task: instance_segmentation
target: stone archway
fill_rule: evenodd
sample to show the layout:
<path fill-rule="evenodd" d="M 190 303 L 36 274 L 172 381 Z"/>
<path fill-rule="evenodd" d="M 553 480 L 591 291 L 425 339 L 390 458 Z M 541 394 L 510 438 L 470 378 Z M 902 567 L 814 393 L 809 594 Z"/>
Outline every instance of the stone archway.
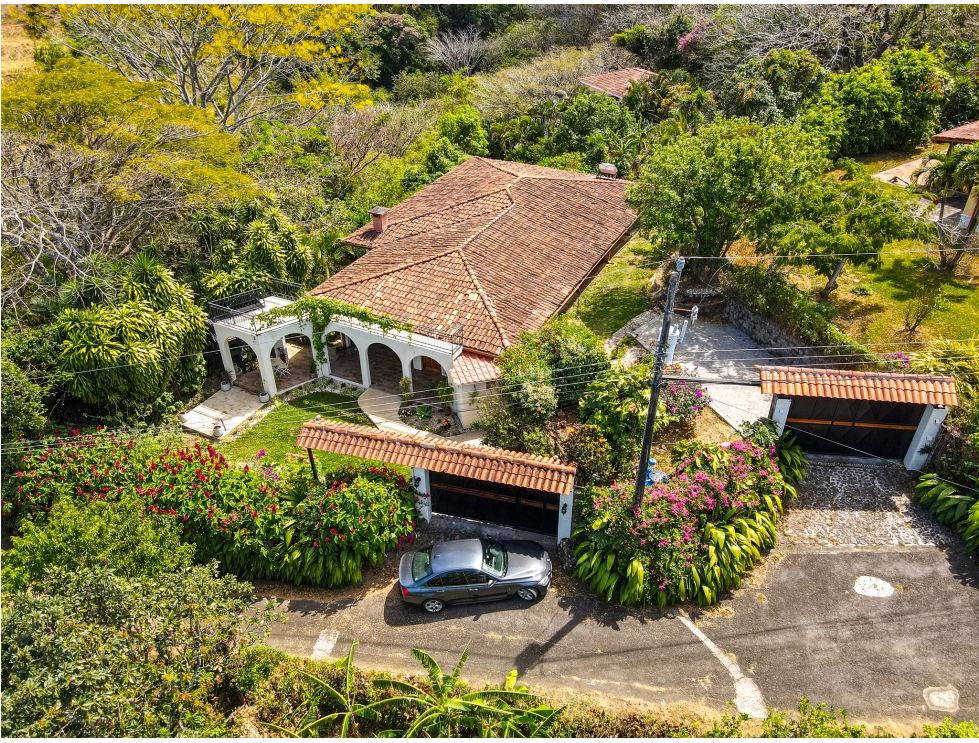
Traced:
<path fill-rule="evenodd" d="M 370 387 L 374 387 L 389 393 L 400 394 L 400 381 L 405 375 L 405 365 L 399 355 L 390 347 L 382 343 L 372 343 L 367 350 L 367 362 L 369 378 L 366 382 Z"/>
<path fill-rule="evenodd" d="M 332 331 L 326 334 L 326 348 L 330 375 L 336 378 L 359 385 L 364 385 L 362 370 L 361 352 L 357 345 L 347 334 L 339 331 Z"/>
<path fill-rule="evenodd" d="M 411 371 L 412 389 L 417 396 L 427 402 L 432 403 L 440 402 L 438 395 L 438 391 L 441 383 L 448 382 L 446 369 L 435 359 L 426 355 L 418 355 L 411 360 Z M 451 407 L 451 401 L 447 404 Z"/>

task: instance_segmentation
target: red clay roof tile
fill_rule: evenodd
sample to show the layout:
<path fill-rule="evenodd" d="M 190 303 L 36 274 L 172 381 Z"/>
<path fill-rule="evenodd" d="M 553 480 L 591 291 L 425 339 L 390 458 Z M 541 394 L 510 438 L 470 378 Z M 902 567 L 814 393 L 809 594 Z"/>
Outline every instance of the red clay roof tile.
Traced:
<path fill-rule="evenodd" d="M 370 426 L 314 419 L 302 425 L 297 441 L 298 447 L 324 451 L 510 485 L 559 494 L 570 494 L 573 490 L 576 471 L 576 465 L 561 463 L 557 458 L 547 458 L 496 448 L 464 444 L 413 434 L 401 434 L 382 431 Z"/>
<path fill-rule="evenodd" d="M 582 84 L 599 92 L 605 93 L 619 99 L 625 96 L 632 82 L 642 82 L 655 75 L 652 71 L 642 68 L 631 67 L 613 71 L 586 76 L 579 79 Z"/>
<path fill-rule="evenodd" d="M 383 313 L 415 325 L 448 332 L 462 324 L 465 348 L 494 357 L 526 330 L 534 330 L 563 308 L 567 301 L 580 289 L 635 223 L 636 215 L 625 202 L 625 182 L 526 164 L 473 157 L 388 211 L 388 228 L 377 234 L 369 224 L 348 235 L 346 242 L 368 248 L 369 252 L 312 291 Z"/>
<path fill-rule="evenodd" d="M 956 405 L 958 401 L 954 378 L 945 376 L 920 375 L 782 366 L 756 366 L 760 376 L 762 392 L 789 397 L 818 397 L 947 406 Z"/>
<path fill-rule="evenodd" d="M 938 143 L 963 144 L 970 144 L 979 142 L 979 119 L 953 128 L 939 133 L 932 137 L 932 141 Z"/>

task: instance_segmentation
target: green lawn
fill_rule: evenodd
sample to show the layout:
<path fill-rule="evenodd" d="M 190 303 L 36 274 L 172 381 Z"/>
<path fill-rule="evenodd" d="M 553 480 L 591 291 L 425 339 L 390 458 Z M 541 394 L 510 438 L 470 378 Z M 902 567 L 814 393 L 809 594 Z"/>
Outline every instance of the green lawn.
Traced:
<path fill-rule="evenodd" d="M 238 462 L 250 462 L 259 450 L 266 450 L 266 461 L 281 463 L 286 461 L 288 453 L 305 456 L 305 451 L 299 448 L 295 444 L 301 425 L 318 414 L 325 418 L 365 424 L 369 424 L 370 420 L 357 409 L 356 399 L 326 392 L 318 392 L 287 401 L 276 401 L 274 409 L 258 422 L 231 440 L 223 441 L 216 447 L 229 459 Z M 361 463 L 361 459 L 323 452 L 316 452 L 317 463 L 321 472 L 340 466 Z"/>
<path fill-rule="evenodd" d="M 885 343 L 909 340 L 904 330 L 904 313 L 913 298 L 942 290 L 947 305 L 926 320 L 913 340 L 958 339 L 976 336 L 979 332 L 979 259 L 973 256 L 964 256 L 953 276 L 934 270 L 926 258 L 913 255 L 883 255 L 880 267 L 875 269 L 868 266 L 847 266 L 836 289 L 829 299 L 838 312 L 836 323 L 860 342 Z M 824 277 L 815 276 L 812 271 L 795 269 L 794 276 L 800 287 L 815 291 L 826 281 Z M 922 243 L 907 241 L 886 246 L 885 251 L 922 249 Z"/>
<path fill-rule="evenodd" d="M 911 160 L 919 160 L 926 152 L 943 149 L 942 145 L 928 144 L 902 150 L 890 150 L 867 154 L 854 156 L 853 159 L 863 164 L 870 175 L 898 166 Z"/>
<path fill-rule="evenodd" d="M 574 310 L 583 322 L 594 332 L 602 338 L 608 338 L 634 317 L 650 309 L 649 296 L 651 279 L 655 270 L 645 266 L 654 262 L 651 247 L 647 241 L 636 238 L 628 242 L 586 289 L 577 302 Z"/>

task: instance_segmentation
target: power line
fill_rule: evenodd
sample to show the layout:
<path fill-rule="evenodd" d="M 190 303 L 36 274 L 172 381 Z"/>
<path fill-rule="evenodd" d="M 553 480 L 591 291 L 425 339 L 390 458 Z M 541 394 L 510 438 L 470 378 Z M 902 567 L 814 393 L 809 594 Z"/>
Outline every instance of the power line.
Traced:
<path fill-rule="evenodd" d="M 288 424 L 309 421 L 318 414 L 339 415 L 364 412 L 356 399 L 345 403 L 328 406 L 322 409 L 312 408 L 293 417 L 279 419 L 280 423 Z M 593 371 L 561 375 L 564 382 L 551 385 L 555 390 L 582 384 L 586 378 L 590 381 L 608 380 L 610 371 L 598 373 Z M 51 439 L 35 439 L 0 446 L 0 450 L 7 452 L 22 452 L 37 449 L 44 449 L 51 445 Z M 521 387 L 529 378 L 506 385 L 498 385 L 478 397 L 481 401 L 506 396 L 511 390 Z M 370 412 L 376 414 L 397 413 L 401 406 L 400 400 L 390 405 L 372 408 Z M 695 377 L 688 380 L 704 384 L 723 384 L 739 383 L 739 380 L 715 379 Z M 174 428 L 174 424 L 168 423 L 146 429 L 137 429 L 143 432 L 143 437 L 156 434 L 147 431 L 165 432 Z M 414 403 L 425 404 L 442 400 L 438 394 L 412 398 Z M 64 437 L 53 440 L 66 446 L 75 440 L 83 440 L 93 434 L 80 434 L 75 437 Z M 868 361 L 832 362 L 828 364 L 836 367 L 877 363 Z M 568 367 L 567 371 L 604 366 L 604 361 Z M 967 359 L 977 359 L 979 356 L 944 357 L 948 360 Z M 838 375 L 837 379 L 859 379 L 860 377 Z M 111 433 L 119 432 L 121 436 L 127 429 L 112 429 Z M 429 388 L 418 392 L 438 392 L 437 388 Z M 956 376 L 970 376 L 968 372 Z M 758 360 L 753 357 L 743 360 Z"/>

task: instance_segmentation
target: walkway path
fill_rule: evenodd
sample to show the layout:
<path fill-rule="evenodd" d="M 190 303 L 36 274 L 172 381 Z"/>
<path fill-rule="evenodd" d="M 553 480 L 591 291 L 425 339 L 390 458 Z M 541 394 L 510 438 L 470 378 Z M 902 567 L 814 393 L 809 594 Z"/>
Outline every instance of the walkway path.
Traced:
<path fill-rule="evenodd" d="M 233 387 L 228 391 L 219 391 L 192 409 L 180 415 L 179 418 L 184 428 L 190 431 L 207 437 L 219 439 L 228 435 L 263 406 L 258 397 L 237 387 Z"/>
<path fill-rule="evenodd" d="M 754 368 L 755 364 L 781 363 L 770 354 L 757 349 L 758 343 L 730 324 L 701 321 L 688 326 L 687 333 L 675 352 L 674 362 L 682 364 L 687 371 L 697 377 L 725 380 L 731 380 L 732 384 L 713 382 L 705 384 L 712 399 L 711 407 L 729 424 L 736 429 L 746 422 L 752 422 L 769 414 L 771 396 L 760 392 L 759 387 L 732 382 L 755 381 L 759 378 Z M 662 314 L 651 310 L 636 317 L 614 335 L 613 340 L 631 336 L 645 349 L 650 352 L 656 348 L 662 323 Z M 677 322 L 682 323 L 684 319 L 677 317 Z"/>
<path fill-rule="evenodd" d="M 398 413 L 401 402 L 399 395 L 390 393 L 375 387 L 369 387 L 358 397 L 358 405 L 376 427 L 382 430 L 404 434 L 415 434 L 425 436 L 434 436 L 434 434 L 406 425 L 399 420 Z"/>

